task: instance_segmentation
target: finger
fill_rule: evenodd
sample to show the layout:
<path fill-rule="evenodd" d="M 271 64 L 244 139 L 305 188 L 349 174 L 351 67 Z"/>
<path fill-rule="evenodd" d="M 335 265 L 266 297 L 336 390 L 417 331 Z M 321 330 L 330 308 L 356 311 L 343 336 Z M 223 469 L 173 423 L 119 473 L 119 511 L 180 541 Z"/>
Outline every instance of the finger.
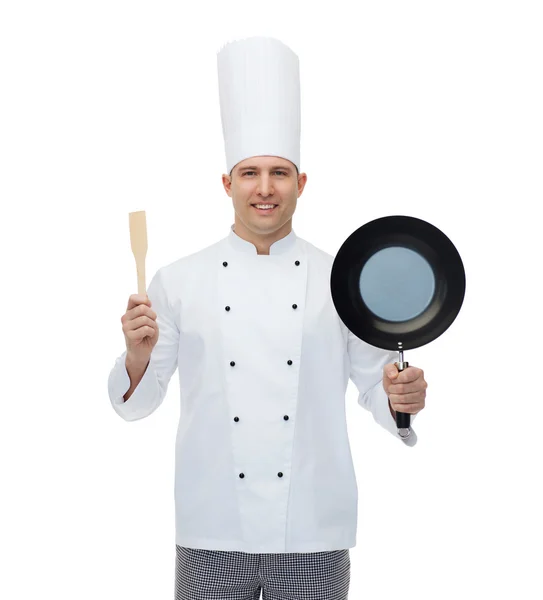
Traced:
<path fill-rule="evenodd" d="M 123 324 L 130 321 L 134 320 L 140 316 L 145 315 L 152 319 L 156 319 L 156 314 L 147 304 L 143 303 L 135 306 L 129 310 L 121 317 L 121 321 Z"/>
<path fill-rule="evenodd" d="M 414 393 L 403 394 L 399 394 L 389 393 L 388 396 L 391 402 L 397 404 L 405 404 L 420 403 L 425 397 L 425 392 L 412 392 Z"/>
<path fill-rule="evenodd" d="M 136 306 L 126 313 L 127 317 L 127 320 L 132 320 L 142 315 L 145 315 L 152 319 L 158 318 L 156 312 L 151 309 L 147 304 L 143 303 Z"/>
<path fill-rule="evenodd" d="M 158 326 L 156 322 L 152 320 L 147 320 L 146 322 L 142 322 L 139 326 L 131 329 L 127 329 L 124 331 L 125 335 L 131 339 L 139 339 L 147 335 L 151 335 L 155 332 L 158 332 Z"/>
<path fill-rule="evenodd" d="M 407 404 L 395 405 L 391 402 L 393 410 L 397 413 L 402 413 L 415 414 L 421 411 L 424 407 L 420 404 Z"/>
<path fill-rule="evenodd" d="M 416 381 L 407 383 L 397 383 L 396 380 L 390 383 L 388 387 L 388 392 L 396 394 L 402 394 L 425 391 L 428 386 L 426 381 L 422 379 L 417 379 Z"/>
<path fill-rule="evenodd" d="M 149 306 L 152 304 L 147 295 L 136 294 L 132 294 L 129 298 L 127 306 L 127 311 L 132 309 L 137 306 L 141 304 L 145 304 Z"/>
<path fill-rule="evenodd" d="M 395 364 L 394 363 L 390 363 L 385 365 L 383 370 L 385 375 L 390 379 L 396 380 L 397 376 L 398 376 L 399 372 Z"/>
<path fill-rule="evenodd" d="M 423 370 L 416 367 L 410 366 L 400 372 L 398 376 L 395 380 L 396 383 L 408 383 L 414 381 L 416 381 L 419 377 L 423 377 Z"/>
<path fill-rule="evenodd" d="M 131 331 L 136 330 L 142 327 L 147 326 L 154 328 L 158 327 L 157 326 L 156 322 L 148 317 L 144 315 L 134 319 L 127 321 L 123 324 L 123 330 L 126 334 Z"/>
<path fill-rule="evenodd" d="M 134 330 L 130 331 L 126 333 L 126 337 L 132 341 L 137 341 L 143 339 L 144 337 L 148 337 L 152 338 L 157 334 L 157 330 L 150 326 L 146 325 Z"/>

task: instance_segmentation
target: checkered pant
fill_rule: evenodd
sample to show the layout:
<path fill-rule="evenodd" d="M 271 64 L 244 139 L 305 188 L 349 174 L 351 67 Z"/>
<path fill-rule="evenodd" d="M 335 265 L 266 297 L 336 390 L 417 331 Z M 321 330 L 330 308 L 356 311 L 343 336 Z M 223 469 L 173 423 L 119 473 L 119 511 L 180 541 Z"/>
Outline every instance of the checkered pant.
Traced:
<path fill-rule="evenodd" d="M 260 600 L 262 594 L 262 600 L 347 600 L 350 581 L 350 558 L 348 549 L 314 553 L 254 554 L 237 551 L 222 551 L 186 548 L 176 545 L 176 571 L 175 600 Z"/>

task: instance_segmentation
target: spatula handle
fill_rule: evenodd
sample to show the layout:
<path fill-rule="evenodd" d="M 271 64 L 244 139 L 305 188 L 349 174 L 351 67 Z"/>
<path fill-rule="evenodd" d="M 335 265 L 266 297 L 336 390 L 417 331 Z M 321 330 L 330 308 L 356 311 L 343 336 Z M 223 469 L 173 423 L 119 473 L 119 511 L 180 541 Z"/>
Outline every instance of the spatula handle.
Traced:
<path fill-rule="evenodd" d="M 147 295 L 145 280 L 146 282 L 145 275 L 145 258 L 136 259 L 136 263 L 138 284 L 138 294 L 145 296 Z"/>

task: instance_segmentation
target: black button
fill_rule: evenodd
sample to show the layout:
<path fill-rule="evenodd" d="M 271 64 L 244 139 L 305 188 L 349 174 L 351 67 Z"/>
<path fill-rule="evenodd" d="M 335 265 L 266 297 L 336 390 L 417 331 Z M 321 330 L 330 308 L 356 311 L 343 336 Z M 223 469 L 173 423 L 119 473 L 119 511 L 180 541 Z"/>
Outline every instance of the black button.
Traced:
<path fill-rule="evenodd" d="M 233 361 L 231 361 L 230 364 L 230 366 L 233 366 L 231 367 L 235 366 L 235 362 Z"/>
<path fill-rule="evenodd" d="M 297 309 L 297 304 L 293 304 L 292 307 L 293 309 Z"/>
<path fill-rule="evenodd" d="M 239 477 L 243 479 L 245 476 L 242 472 L 241 474 L 240 472 Z"/>
<path fill-rule="evenodd" d="M 222 263 L 224 267 L 225 267 L 229 264 L 225 261 Z"/>
<path fill-rule="evenodd" d="M 236 416 L 234 419 L 235 422 L 238 422 L 239 421 L 239 417 Z"/>
<path fill-rule="evenodd" d="M 225 309 L 226 311 L 230 311 L 230 306 L 226 306 Z"/>
<path fill-rule="evenodd" d="M 299 266 L 300 265 L 300 261 L 296 260 L 295 263 L 296 266 Z"/>
<path fill-rule="evenodd" d="M 292 360 L 288 360 L 287 363 L 288 365 L 292 365 Z"/>
<path fill-rule="evenodd" d="M 283 417 L 285 421 L 288 421 L 289 420 L 289 416 L 288 415 L 284 415 L 284 417 Z"/>
<path fill-rule="evenodd" d="M 283 473 L 281 472 L 279 472 L 278 475 L 278 477 L 283 477 Z"/>

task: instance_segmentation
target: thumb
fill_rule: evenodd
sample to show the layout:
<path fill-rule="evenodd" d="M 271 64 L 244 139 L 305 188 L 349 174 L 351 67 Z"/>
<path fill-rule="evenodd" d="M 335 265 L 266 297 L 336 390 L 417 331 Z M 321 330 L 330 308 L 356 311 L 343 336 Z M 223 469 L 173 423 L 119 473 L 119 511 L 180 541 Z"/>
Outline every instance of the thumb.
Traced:
<path fill-rule="evenodd" d="M 399 373 L 396 366 L 395 367 L 394 363 L 390 363 L 385 366 L 385 372 L 387 376 L 391 379 L 396 378 Z"/>

